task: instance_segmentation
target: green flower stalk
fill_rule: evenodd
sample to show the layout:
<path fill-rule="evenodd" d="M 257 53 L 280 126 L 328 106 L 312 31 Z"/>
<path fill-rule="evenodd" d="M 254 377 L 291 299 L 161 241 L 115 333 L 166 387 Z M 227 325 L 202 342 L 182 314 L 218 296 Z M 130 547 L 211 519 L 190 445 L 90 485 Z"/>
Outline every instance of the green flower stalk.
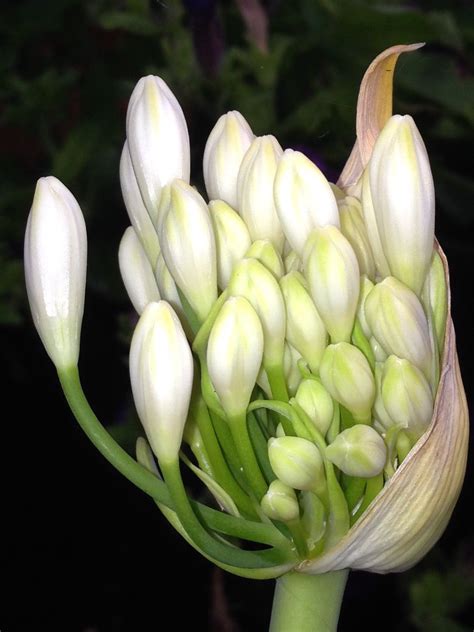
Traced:
<path fill-rule="evenodd" d="M 127 134 L 120 165 L 121 188 L 131 223 L 118 249 L 123 281 L 139 317 L 130 349 L 130 377 L 136 409 L 146 436 L 137 439 L 136 460 L 116 443 L 96 418 L 81 388 L 77 366 L 85 284 L 86 238 L 83 216 L 72 194 L 53 176 L 39 181 L 25 235 L 25 274 L 34 323 L 54 364 L 70 407 L 86 434 L 113 466 L 155 501 L 162 514 L 190 545 L 219 567 L 246 578 L 278 580 L 270 626 L 272 632 L 335 631 L 349 568 L 384 573 L 404 570 L 415 564 L 437 542 L 450 518 L 464 478 L 468 431 L 467 408 L 458 364 L 451 316 L 447 261 L 434 238 L 433 184 L 425 146 L 411 117 L 391 116 L 392 72 L 398 55 L 419 46 L 393 46 L 373 61 L 361 84 L 357 118 L 357 141 L 337 185 L 328 182 L 320 170 L 298 151 L 284 150 L 272 135 L 256 138 L 239 112 L 223 114 L 207 139 L 203 168 L 208 201 L 189 182 L 189 138 L 182 110 L 168 86 L 158 77 L 141 78 L 131 96 L 127 118 Z M 208 503 L 199 503 L 187 493 L 184 479 L 195 476 L 207 494 Z"/>

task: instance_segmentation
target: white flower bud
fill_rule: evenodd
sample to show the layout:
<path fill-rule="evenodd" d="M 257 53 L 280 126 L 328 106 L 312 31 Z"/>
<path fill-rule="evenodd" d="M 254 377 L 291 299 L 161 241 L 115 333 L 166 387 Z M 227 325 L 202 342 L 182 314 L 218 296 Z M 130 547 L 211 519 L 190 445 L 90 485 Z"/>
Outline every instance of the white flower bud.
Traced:
<path fill-rule="evenodd" d="M 133 228 L 131 226 L 126 229 L 120 243 L 118 256 L 119 260 L 119 266 L 121 274 L 126 290 L 133 305 L 138 314 L 142 313 L 148 303 L 160 301 L 160 296 L 153 270 L 138 237 Z"/>
<path fill-rule="evenodd" d="M 324 386 L 317 380 L 309 378 L 303 380 L 300 384 L 296 393 L 295 400 L 301 407 L 315 426 L 324 437 L 329 429 L 333 418 L 334 410 L 334 404 L 330 395 Z"/>
<path fill-rule="evenodd" d="M 80 207 L 71 192 L 55 177 L 49 176 L 38 180 L 25 234 L 24 261 L 27 293 L 34 323 L 49 356 L 58 369 L 71 367 L 77 364 L 79 352 L 81 326 L 84 306 L 87 257 L 87 240 L 85 223 Z"/>
<path fill-rule="evenodd" d="M 319 450 L 315 444 L 303 438 L 291 436 L 285 436 L 278 438 L 271 438 L 268 443 L 269 458 L 271 466 L 276 476 L 285 484 L 294 489 L 303 490 L 313 490 L 320 489 L 325 483 L 324 464 Z"/>
<path fill-rule="evenodd" d="M 274 194 L 276 207 L 283 230 L 292 248 L 301 256 L 307 239 L 313 229 L 327 225 L 333 225 L 339 227 L 339 216 L 336 200 L 330 185 L 318 167 L 303 154 L 297 151 L 286 149 L 277 167 L 274 185 Z"/>
<path fill-rule="evenodd" d="M 390 271 L 382 245 L 377 224 L 371 193 L 368 168 L 366 169 L 362 177 L 362 193 L 361 198 L 363 217 L 374 259 L 376 269 L 377 277 L 382 279 L 390 275 Z"/>
<path fill-rule="evenodd" d="M 320 368 L 321 381 L 332 397 L 350 411 L 357 421 L 368 421 L 371 417 L 371 410 L 375 395 L 375 381 L 368 362 L 364 355 L 357 347 L 345 342 L 329 345 L 323 356 Z"/>
<path fill-rule="evenodd" d="M 237 262 L 241 260 L 244 256 L 251 244 L 250 236 L 245 223 L 237 212 L 232 209 L 227 203 L 221 200 L 214 200 L 209 203 L 209 209 L 214 231 L 216 244 L 217 274 L 218 286 L 223 290 L 228 285 L 233 270 Z"/>
<path fill-rule="evenodd" d="M 272 243 L 268 240 L 257 240 L 252 243 L 245 256 L 248 258 L 253 258 L 259 261 L 268 269 L 272 272 L 277 279 L 281 278 L 284 273 L 284 265 L 281 256 Z"/>
<path fill-rule="evenodd" d="M 149 75 L 140 79 L 134 89 L 130 98 L 127 114 L 127 138 L 133 167 L 145 205 L 152 218 L 156 215 L 162 188 L 177 178 L 189 182 L 190 162 L 189 138 L 185 119 L 181 107 L 166 83 L 159 77 Z"/>
<path fill-rule="evenodd" d="M 151 446 L 160 463 L 173 463 L 178 456 L 188 411 L 193 379 L 193 363 L 192 354 L 179 320 L 170 305 L 164 301 L 148 305 L 140 318 L 133 336 L 130 351 L 130 374 L 133 395 L 137 411 Z"/>
<path fill-rule="evenodd" d="M 426 282 L 424 292 L 428 293 L 427 300 L 432 313 L 439 349 L 442 352 L 444 344 L 444 337 L 446 325 L 448 306 L 447 284 L 443 264 L 439 254 L 435 251 Z"/>
<path fill-rule="evenodd" d="M 373 406 L 373 416 L 375 420 L 381 427 L 385 431 L 390 429 L 395 423 L 388 413 L 385 407 L 382 395 L 382 377 L 384 365 L 382 362 L 376 362 L 375 367 L 375 374 L 376 394 Z"/>
<path fill-rule="evenodd" d="M 263 333 L 261 324 L 256 312 L 248 301 L 241 296 L 228 298 L 223 305 L 215 321 L 210 333 L 207 351 L 207 361 L 210 378 L 225 412 L 231 417 L 237 416 L 247 409 L 262 361 L 263 351 Z"/>
<path fill-rule="evenodd" d="M 410 361 L 423 371 L 427 377 L 430 373 L 431 359 L 431 351 L 428 324 L 421 304 L 415 293 L 402 283 L 393 277 L 388 277 L 373 288 L 365 300 L 365 313 L 370 328 L 376 340 L 380 343 L 387 354 L 392 354 Z"/>
<path fill-rule="evenodd" d="M 238 181 L 238 209 L 248 228 L 253 242 L 259 239 L 267 239 L 271 241 L 279 252 L 283 252 L 284 236 L 275 207 L 273 193 L 273 185 L 278 162 L 282 153 L 282 149 L 277 140 L 272 136 L 263 136 L 255 138 L 243 158 L 239 172 Z"/>
<path fill-rule="evenodd" d="M 243 157 L 254 138 L 252 131 L 244 117 L 237 111 L 232 111 L 220 117 L 210 134 L 205 147 L 203 162 L 204 179 L 208 196 L 210 200 L 220 199 L 225 201 L 234 209 L 238 208 L 237 184 L 238 174 Z"/>
<path fill-rule="evenodd" d="M 285 302 L 286 312 L 286 337 L 288 341 L 302 356 L 308 364 L 313 373 L 318 373 L 320 362 L 328 341 L 327 331 L 321 318 L 304 284 L 304 278 L 300 273 L 294 272 L 288 274 L 281 279 L 280 285 Z"/>
<path fill-rule="evenodd" d="M 408 434 L 415 440 L 421 436 L 427 428 L 431 420 L 433 412 L 433 396 L 428 381 L 420 370 L 408 361 L 391 355 L 385 363 L 382 376 L 381 389 L 384 406 L 395 424 L 405 427 Z"/>
<path fill-rule="evenodd" d="M 389 119 L 376 141 L 369 165 L 370 189 L 381 243 L 392 274 L 419 295 L 429 268 L 433 251 L 434 235 L 434 186 L 426 148 L 413 120 L 410 116 L 395 115 Z"/>
<path fill-rule="evenodd" d="M 278 520 L 284 522 L 289 522 L 295 520 L 299 517 L 299 506 L 294 489 L 277 479 L 272 481 L 268 489 L 261 501 L 261 506 L 264 514 L 272 520 Z"/>
<path fill-rule="evenodd" d="M 296 392 L 299 385 L 302 379 L 301 373 L 298 366 L 298 361 L 302 359 L 301 354 L 291 345 L 286 342 L 284 349 L 284 372 L 287 389 L 290 396 L 293 396 Z"/>
<path fill-rule="evenodd" d="M 381 436 L 371 427 L 364 424 L 356 424 L 337 435 L 335 439 L 326 449 L 326 457 L 346 474 L 350 476 L 365 478 L 371 478 L 381 473 L 385 465 L 387 453 L 385 444 Z"/>
<path fill-rule="evenodd" d="M 365 300 L 370 291 L 374 287 L 374 283 L 364 275 L 362 275 L 360 281 L 360 292 L 357 311 L 357 317 L 361 326 L 363 332 L 367 339 L 370 339 L 372 333 L 367 322 L 365 311 Z"/>
<path fill-rule="evenodd" d="M 354 252 L 348 241 L 335 226 L 327 226 L 316 230 L 311 235 L 308 245 L 308 253 L 305 260 L 305 275 L 308 281 L 311 296 L 333 342 L 349 341 L 353 327 L 359 296 L 360 279 L 358 263 Z"/>
<path fill-rule="evenodd" d="M 352 247 L 356 255 L 358 262 L 361 275 L 366 275 L 371 279 L 375 279 L 375 264 L 372 251 L 364 221 L 360 202 L 356 198 L 348 196 L 338 204 L 341 224 L 341 231 L 348 240 Z"/>
<path fill-rule="evenodd" d="M 165 262 L 178 287 L 183 293 L 200 321 L 204 321 L 217 297 L 217 280 L 215 240 L 208 208 L 204 200 L 195 189 L 181 180 L 175 180 L 171 186 L 171 206 L 161 225 L 160 241 Z"/>
<path fill-rule="evenodd" d="M 296 252 L 292 250 L 287 255 L 284 260 L 285 269 L 286 273 L 295 272 L 301 270 L 301 260 L 299 256 Z"/>
<path fill-rule="evenodd" d="M 264 335 L 264 367 L 270 366 L 281 365 L 283 358 L 286 321 L 284 300 L 277 281 L 271 272 L 256 259 L 243 259 L 235 268 L 228 287 L 230 295 L 242 296 L 248 300 L 259 316 Z"/>
<path fill-rule="evenodd" d="M 127 140 L 123 148 L 120 161 L 120 179 L 122 194 L 129 218 L 134 229 L 143 247 L 153 269 L 157 260 L 160 249 L 158 238 L 153 222 L 143 202 L 142 196 L 140 192 L 131 160 Z"/>
<path fill-rule="evenodd" d="M 182 305 L 176 285 L 167 267 L 161 252 L 158 257 L 155 275 L 159 291 L 161 297 L 168 302 L 180 316 L 183 312 Z"/>

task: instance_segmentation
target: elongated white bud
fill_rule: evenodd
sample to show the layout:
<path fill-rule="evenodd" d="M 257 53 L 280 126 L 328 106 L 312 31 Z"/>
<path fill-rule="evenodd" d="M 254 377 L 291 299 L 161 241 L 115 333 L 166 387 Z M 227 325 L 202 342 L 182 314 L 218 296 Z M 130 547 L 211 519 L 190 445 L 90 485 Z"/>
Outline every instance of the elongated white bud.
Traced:
<path fill-rule="evenodd" d="M 321 454 L 315 444 L 303 438 L 291 436 L 285 436 L 278 438 L 271 438 L 268 443 L 269 458 L 271 466 L 276 476 L 285 484 L 295 489 L 302 490 L 319 490 L 325 483 L 324 465 L 322 459 Z"/>
<path fill-rule="evenodd" d="M 443 347 L 448 309 L 448 289 L 445 277 L 443 265 L 439 254 L 436 252 L 433 257 L 431 265 L 425 285 L 424 293 L 426 293 L 426 300 L 429 304 L 433 317 L 434 325 L 438 343 L 439 350 L 442 351 Z"/>
<path fill-rule="evenodd" d="M 339 227 L 339 216 L 336 200 L 330 185 L 318 167 L 303 154 L 297 151 L 286 149 L 277 167 L 274 185 L 274 195 L 277 212 L 285 235 L 293 249 L 301 256 L 306 242 L 311 232 L 315 228 L 327 225 L 333 225 Z"/>
<path fill-rule="evenodd" d="M 428 377 L 432 360 L 428 324 L 421 304 L 415 293 L 402 283 L 393 277 L 387 277 L 370 291 L 365 301 L 365 312 L 368 324 L 375 338 L 382 346 L 385 352 L 408 360 L 418 366 Z"/>
<path fill-rule="evenodd" d="M 214 200 L 218 199 L 226 201 L 233 209 L 238 209 L 237 179 L 241 163 L 247 150 L 254 138 L 254 134 L 244 117 L 237 111 L 232 111 L 220 117 L 210 134 L 205 147 L 203 162 L 204 179 L 209 199 Z"/>
<path fill-rule="evenodd" d="M 303 359 L 301 354 L 290 344 L 286 341 L 284 351 L 284 364 L 283 364 L 286 386 L 290 396 L 294 396 L 302 379 L 301 373 L 299 369 L 298 362 Z"/>
<path fill-rule="evenodd" d="M 328 337 L 324 324 L 305 286 L 304 278 L 300 273 L 294 272 L 286 275 L 279 281 L 285 302 L 286 314 L 286 337 L 290 344 L 295 347 L 306 361 L 314 374 L 318 372 L 322 356 L 327 345 Z"/>
<path fill-rule="evenodd" d="M 155 217 L 163 187 L 178 178 L 188 182 L 190 169 L 190 155 L 188 131 L 181 107 L 166 83 L 159 77 L 150 75 L 140 79 L 134 89 L 130 98 L 127 114 L 127 137 L 132 164 L 145 205 L 152 218 Z"/>
<path fill-rule="evenodd" d="M 349 196 L 339 203 L 339 208 L 341 227 L 341 231 L 350 243 L 356 255 L 361 275 L 365 275 L 372 280 L 375 278 L 375 264 L 373 255 L 364 221 L 360 201 L 353 197 Z"/>
<path fill-rule="evenodd" d="M 369 178 L 369 172 L 366 168 L 362 177 L 362 194 L 361 198 L 364 221 L 373 255 L 375 264 L 377 277 L 384 278 L 390 275 L 390 269 L 382 245 L 376 219 L 375 210 L 373 204 Z"/>
<path fill-rule="evenodd" d="M 304 379 L 300 384 L 296 393 L 295 400 L 306 413 L 314 425 L 324 438 L 332 422 L 334 410 L 334 404 L 330 395 L 324 386 L 317 380 L 311 379 Z"/>
<path fill-rule="evenodd" d="M 382 394 L 382 378 L 384 366 L 383 362 L 376 362 L 375 369 L 375 374 L 376 394 L 373 406 L 373 416 L 376 423 L 378 423 L 383 431 L 389 429 L 394 425 L 394 421 L 390 416 L 387 411 L 384 404 Z"/>
<path fill-rule="evenodd" d="M 428 272 L 433 252 L 434 238 L 434 214 L 435 206 L 433 181 L 428 157 L 425 146 L 413 119 L 409 116 L 396 115 L 391 117 L 378 137 L 369 164 L 370 186 L 377 224 L 383 249 L 392 274 L 419 295 Z"/>
<path fill-rule="evenodd" d="M 207 354 L 207 361 L 210 378 L 226 413 L 231 417 L 238 415 L 246 410 L 261 366 L 263 354 L 263 330 L 257 314 L 249 302 L 244 297 L 231 297 L 225 302 L 220 311 L 211 330 L 208 343 Z"/>
<path fill-rule="evenodd" d="M 181 180 L 175 180 L 171 186 L 171 204 L 167 215 L 162 224 L 160 238 L 163 254 L 166 264 L 178 287 L 183 293 L 200 321 L 204 321 L 217 297 L 216 249 L 213 230 L 208 208 L 204 200 L 195 189 Z"/>
<path fill-rule="evenodd" d="M 244 258 L 245 254 L 251 245 L 251 239 L 245 223 L 237 212 L 232 209 L 227 203 L 221 200 L 214 200 L 209 203 L 209 210 L 214 230 L 216 246 L 217 270 L 217 277 L 218 285 L 222 290 L 228 285 L 233 270 L 237 262 Z"/>
<path fill-rule="evenodd" d="M 299 506 L 294 489 L 285 484 L 281 481 L 277 479 L 272 481 L 266 493 L 261 501 L 261 507 L 266 516 L 273 520 L 278 520 L 284 522 L 289 522 L 298 518 L 299 514 Z"/>
<path fill-rule="evenodd" d="M 326 457 L 347 475 L 356 477 L 369 478 L 376 476 L 382 471 L 385 465 L 387 453 L 385 444 L 381 436 L 371 427 L 364 424 L 356 424 L 337 435 L 335 439 L 326 449 Z"/>
<path fill-rule="evenodd" d="M 284 300 L 277 281 L 271 272 L 256 259 L 243 259 L 236 267 L 229 283 L 229 294 L 236 296 L 242 296 L 248 300 L 259 316 L 264 335 L 264 366 L 270 366 L 281 365 L 283 358 L 286 321 Z"/>
<path fill-rule="evenodd" d="M 267 239 L 271 241 L 280 253 L 283 249 L 284 235 L 276 211 L 273 194 L 273 184 L 278 163 L 283 150 L 274 136 L 263 136 L 255 139 L 247 151 L 242 161 L 238 178 L 238 209 L 246 224 L 253 241 L 260 239 Z"/>
<path fill-rule="evenodd" d="M 140 192 L 131 160 L 127 140 L 123 148 L 120 161 L 120 179 L 122 194 L 129 218 L 134 229 L 144 249 L 152 267 L 156 266 L 156 263 L 160 249 L 158 238 L 153 222 L 145 206 Z"/>
<path fill-rule="evenodd" d="M 374 283 L 364 275 L 362 275 L 360 281 L 360 292 L 357 311 L 357 317 L 361 326 L 362 330 L 367 339 L 371 338 L 372 333 L 368 324 L 365 313 L 365 300 L 371 290 L 374 286 Z"/>
<path fill-rule="evenodd" d="M 252 243 L 246 254 L 246 258 L 253 258 L 259 261 L 268 269 L 272 272 L 277 279 L 281 278 L 284 273 L 284 265 L 281 256 L 272 243 L 268 240 L 257 240 Z"/>
<path fill-rule="evenodd" d="M 358 302 L 360 281 L 357 259 L 349 242 L 335 226 L 327 226 L 316 230 L 312 233 L 308 245 L 309 253 L 305 260 L 305 275 L 308 281 L 311 296 L 333 342 L 349 341 L 353 327 Z"/>
<path fill-rule="evenodd" d="M 193 363 L 192 354 L 179 320 L 170 305 L 164 301 L 148 305 L 140 318 L 133 335 L 130 351 L 130 373 L 132 389 L 135 405 L 151 446 L 160 463 L 169 463 L 177 459 L 188 412 L 193 378 Z"/>
<path fill-rule="evenodd" d="M 49 356 L 58 369 L 75 366 L 78 360 L 85 291 L 87 256 L 87 240 L 85 223 L 80 207 L 72 194 L 59 180 L 51 175 L 38 180 L 25 234 L 24 256 L 25 274 L 27 292 L 34 323 Z"/>
<path fill-rule="evenodd" d="M 385 363 L 382 377 L 381 390 L 384 406 L 395 424 L 400 425 L 405 428 L 410 437 L 415 440 L 419 438 L 427 428 L 431 420 L 433 412 L 433 396 L 428 381 L 420 370 L 408 361 L 391 355 Z"/>
<path fill-rule="evenodd" d="M 374 378 L 367 360 L 362 352 L 356 347 L 345 342 L 342 342 L 328 346 L 323 356 L 320 368 L 320 375 L 322 383 L 336 401 L 340 403 L 349 410 L 357 421 L 370 421 L 371 415 L 371 409 L 375 396 L 375 385 Z"/>
<path fill-rule="evenodd" d="M 131 225 L 125 231 L 120 243 L 118 256 L 119 260 L 119 266 L 121 274 L 126 290 L 133 305 L 139 315 L 143 312 L 148 303 L 152 302 L 156 302 L 160 300 L 160 296 L 158 288 L 152 268 L 138 237 Z"/>

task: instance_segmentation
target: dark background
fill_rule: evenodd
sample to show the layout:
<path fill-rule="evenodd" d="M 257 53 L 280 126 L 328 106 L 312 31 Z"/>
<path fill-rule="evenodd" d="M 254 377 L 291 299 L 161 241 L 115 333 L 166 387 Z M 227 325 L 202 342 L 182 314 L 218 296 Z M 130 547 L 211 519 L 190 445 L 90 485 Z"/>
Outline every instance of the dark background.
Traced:
<path fill-rule="evenodd" d="M 21 259 L 24 228 L 37 177 L 54 173 L 73 191 L 85 213 L 89 236 L 89 272 L 80 366 L 85 389 L 100 418 L 127 444 L 132 410 L 127 367 L 128 343 L 135 318 L 120 280 L 116 254 L 120 237 L 128 223 L 119 190 L 118 163 L 125 132 L 124 118 L 129 94 L 139 77 L 150 72 L 164 77 L 183 106 L 191 135 L 194 183 L 201 184 L 201 160 L 206 137 L 218 116 L 231 108 L 241 110 L 257 134 L 274 133 L 283 145 L 304 150 L 335 181 L 353 144 L 357 88 L 367 65 L 383 49 L 396 43 L 427 42 L 425 49 L 401 57 L 397 66 L 394 112 L 413 114 L 428 147 L 437 189 L 437 234 L 451 264 L 453 317 L 457 329 L 460 360 L 468 397 L 472 397 L 472 295 L 474 188 L 471 178 L 474 129 L 474 82 L 473 75 L 474 12 L 471 2 L 392 2 L 320 0 L 151 1 L 145 0 L 0 0 L 0 347 L 6 374 L 2 383 L 1 458 L 2 497 L 0 625 L 1 632 L 40 630 L 75 632 L 140 632 L 192 625 L 213 631 L 263 631 L 268 624 L 273 582 L 252 582 L 216 571 L 169 528 L 152 502 L 111 468 L 82 434 L 63 401 L 55 373 L 32 326 L 25 297 Z M 381 576 L 354 572 L 350 578 L 340 622 L 340 630 L 467 632 L 473 630 L 474 556 L 471 511 L 473 500 L 471 467 L 454 517 L 439 544 L 416 568 L 401 575 Z"/>

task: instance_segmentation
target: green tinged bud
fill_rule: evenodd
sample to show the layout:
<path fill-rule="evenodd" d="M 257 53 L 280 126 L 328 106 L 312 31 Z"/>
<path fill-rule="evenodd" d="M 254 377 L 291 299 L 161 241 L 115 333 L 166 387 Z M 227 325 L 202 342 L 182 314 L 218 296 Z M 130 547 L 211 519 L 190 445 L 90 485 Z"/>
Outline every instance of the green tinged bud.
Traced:
<path fill-rule="evenodd" d="M 279 479 L 272 481 L 268 489 L 261 501 L 261 507 L 266 516 L 273 520 L 278 520 L 284 522 L 289 522 L 295 520 L 299 517 L 299 506 L 294 489 L 285 484 Z"/>
<path fill-rule="evenodd" d="M 333 398 L 349 410 L 357 421 L 366 422 L 371 420 L 371 410 L 375 396 L 375 381 L 369 364 L 363 353 L 356 347 L 346 342 L 342 342 L 328 346 L 323 356 L 320 369 L 321 381 Z"/>
<path fill-rule="evenodd" d="M 284 260 L 285 270 L 287 274 L 294 271 L 300 271 L 301 267 L 301 260 L 299 256 L 296 252 L 292 250 L 286 256 Z"/>
<path fill-rule="evenodd" d="M 358 302 L 360 281 L 359 270 L 356 256 L 349 242 L 335 226 L 327 226 L 316 230 L 312 234 L 305 249 L 305 275 L 308 281 L 311 295 L 319 313 L 333 342 L 349 341 L 353 327 Z"/>
<path fill-rule="evenodd" d="M 385 465 L 387 452 L 385 444 L 381 436 L 371 427 L 364 424 L 356 424 L 340 433 L 326 449 L 326 457 L 343 472 L 349 476 L 365 478 L 371 478 L 381 473 Z"/>
<path fill-rule="evenodd" d="M 288 392 L 292 396 L 294 395 L 302 379 L 300 369 L 299 371 L 298 363 L 302 358 L 301 354 L 290 344 L 286 341 L 284 351 L 284 370 L 285 380 Z"/>
<path fill-rule="evenodd" d="M 382 391 L 382 378 L 384 366 L 383 362 L 376 362 L 375 370 L 376 395 L 373 407 L 373 416 L 375 420 L 381 427 L 382 432 L 391 428 L 395 423 L 388 413 L 383 402 Z"/>
<path fill-rule="evenodd" d="M 272 272 L 277 279 L 281 278 L 285 274 L 284 265 L 281 256 L 270 241 L 262 239 L 254 242 L 252 244 L 245 255 L 248 258 L 252 258 L 259 261 L 268 269 Z"/>
<path fill-rule="evenodd" d="M 361 205 L 358 199 L 350 196 L 348 196 L 338 204 L 340 217 L 341 231 L 350 243 L 356 255 L 359 266 L 360 273 L 373 280 L 375 277 L 375 264 L 362 213 Z"/>
<path fill-rule="evenodd" d="M 388 355 L 392 354 L 409 360 L 429 376 L 432 358 L 429 333 L 427 320 L 421 304 L 415 293 L 402 283 L 393 277 L 388 277 L 373 288 L 365 300 L 365 311 L 368 323 L 373 335 Z"/>
<path fill-rule="evenodd" d="M 305 279 L 300 273 L 292 272 L 283 277 L 279 283 L 285 300 L 286 314 L 286 337 L 289 343 L 298 351 L 308 364 L 313 374 L 318 372 L 322 356 L 327 345 L 328 339 L 327 331 L 311 297 L 305 287 Z"/>
<path fill-rule="evenodd" d="M 268 443 L 269 457 L 271 466 L 276 476 L 284 483 L 294 489 L 318 491 L 325 485 L 324 464 L 318 448 L 311 442 L 303 438 L 291 436 L 286 436 L 279 438 L 271 438 Z"/>
<path fill-rule="evenodd" d="M 445 273 L 442 260 L 439 254 L 435 251 L 426 282 L 424 292 L 428 294 L 428 300 L 433 316 L 434 325 L 439 349 L 442 354 L 444 343 L 448 306 L 447 287 Z"/>
<path fill-rule="evenodd" d="M 370 339 L 371 335 L 371 331 L 366 318 L 365 309 L 365 300 L 371 290 L 374 286 L 374 283 L 364 275 L 362 275 L 360 281 L 360 293 L 357 312 L 357 317 L 362 328 L 362 330 L 367 339 Z"/>
<path fill-rule="evenodd" d="M 333 400 L 324 386 L 317 380 L 309 378 L 303 380 L 300 384 L 296 393 L 295 399 L 308 416 L 314 425 L 324 437 L 329 429 L 333 418 L 334 410 Z"/>
<path fill-rule="evenodd" d="M 125 288 L 134 307 L 139 315 L 143 312 L 148 303 L 160 301 L 160 295 L 152 268 L 135 230 L 131 226 L 126 229 L 119 246 L 119 267 Z"/>
<path fill-rule="evenodd" d="M 402 426 L 410 437 L 415 440 L 419 438 L 427 428 L 431 420 L 433 412 L 433 396 L 428 381 L 420 370 L 408 361 L 391 355 L 386 362 L 384 366 L 381 385 L 381 390 L 384 406 L 395 424 Z"/>

